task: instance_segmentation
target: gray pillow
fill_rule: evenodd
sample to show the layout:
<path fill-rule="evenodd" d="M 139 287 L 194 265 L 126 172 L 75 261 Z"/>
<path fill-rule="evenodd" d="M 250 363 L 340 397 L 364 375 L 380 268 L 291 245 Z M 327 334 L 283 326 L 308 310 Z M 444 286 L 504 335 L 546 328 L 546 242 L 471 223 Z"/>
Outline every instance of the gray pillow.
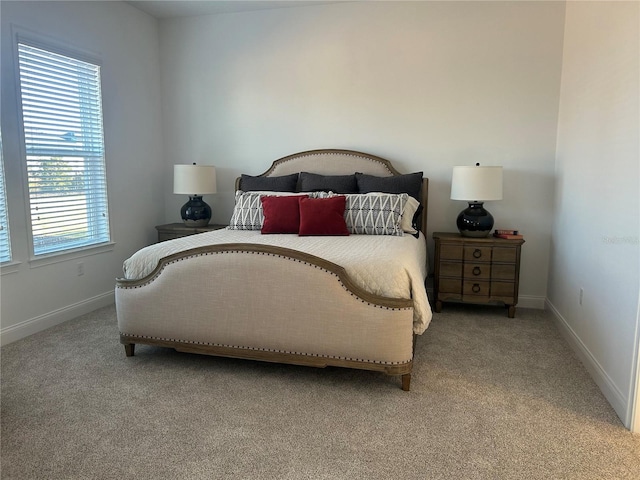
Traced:
<path fill-rule="evenodd" d="M 359 173 L 355 174 L 358 187 L 359 193 L 365 193 L 378 192 L 398 194 L 405 192 L 420 202 L 420 192 L 422 184 L 423 171 L 409 174 L 384 177 L 380 177 Z"/>
<path fill-rule="evenodd" d="M 243 174 L 241 175 L 240 190 L 245 191 L 266 191 L 289 192 L 295 192 L 298 180 L 298 173 L 289 175 L 268 177 L 264 176 L 251 176 Z"/>
<path fill-rule="evenodd" d="M 335 175 L 329 176 L 305 172 L 301 172 L 300 177 L 299 192 L 330 191 L 341 194 L 358 193 L 358 188 L 355 175 Z"/>

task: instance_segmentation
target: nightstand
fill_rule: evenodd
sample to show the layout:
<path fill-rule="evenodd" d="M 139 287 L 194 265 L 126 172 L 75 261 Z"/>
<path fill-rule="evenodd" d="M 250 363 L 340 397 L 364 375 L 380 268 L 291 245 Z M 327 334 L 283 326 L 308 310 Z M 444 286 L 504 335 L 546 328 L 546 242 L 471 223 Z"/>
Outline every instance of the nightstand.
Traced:
<path fill-rule="evenodd" d="M 158 232 L 158 242 L 159 242 L 205 232 L 226 228 L 228 225 L 214 224 L 210 224 L 204 227 L 189 227 L 182 223 L 170 223 L 172 224 L 160 225 L 155 227 Z"/>
<path fill-rule="evenodd" d="M 440 312 L 444 301 L 455 301 L 469 303 L 481 303 L 502 302 L 508 307 L 508 318 L 514 318 L 518 295 L 519 274 L 522 239 L 510 240 L 491 237 L 481 238 L 463 237 L 458 233 L 435 232 L 433 236 L 435 243 L 434 287 L 435 311 Z"/>

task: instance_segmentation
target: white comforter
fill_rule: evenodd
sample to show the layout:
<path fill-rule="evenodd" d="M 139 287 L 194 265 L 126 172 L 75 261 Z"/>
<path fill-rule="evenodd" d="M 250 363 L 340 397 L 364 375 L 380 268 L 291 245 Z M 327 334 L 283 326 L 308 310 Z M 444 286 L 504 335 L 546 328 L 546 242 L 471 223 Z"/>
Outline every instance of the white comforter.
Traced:
<path fill-rule="evenodd" d="M 411 235 L 395 236 L 352 235 L 343 237 L 331 236 L 320 236 L 300 237 L 296 235 L 263 235 L 258 231 L 241 231 L 224 229 L 176 239 L 155 244 L 141 249 L 124 262 L 124 274 L 126 279 L 140 279 L 152 272 L 161 258 L 188 249 L 212 244 L 239 243 L 261 244 L 285 247 L 315 255 L 342 266 L 358 285 L 371 293 L 388 297 L 403 298 L 412 298 L 414 303 L 414 333 L 422 334 L 431 320 L 431 312 L 424 283 L 427 273 L 426 243 L 422 234 L 418 240 Z"/>

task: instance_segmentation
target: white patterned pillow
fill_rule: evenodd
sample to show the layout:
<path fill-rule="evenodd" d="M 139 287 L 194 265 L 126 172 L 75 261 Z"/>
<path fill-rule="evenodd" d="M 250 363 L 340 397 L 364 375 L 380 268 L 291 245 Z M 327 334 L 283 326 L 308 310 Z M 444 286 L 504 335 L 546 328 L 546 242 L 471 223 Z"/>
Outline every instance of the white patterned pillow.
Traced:
<path fill-rule="evenodd" d="M 419 232 L 415 228 L 413 220 L 416 213 L 420 204 L 416 199 L 409 195 L 406 202 L 402 217 L 401 223 L 401 227 L 405 233 L 416 234 Z"/>
<path fill-rule="evenodd" d="M 402 215 L 408 198 L 408 194 L 369 193 L 369 194 L 346 194 L 345 220 L 348 230 L 353 234 L 384 235 L 403 236 L 404 233 L 401 224 Z"/>
<path fill-rule="evenodd" d="M 264 222 L 264 216 L 261 199 L 262 196 L 284 196 L 301 195 L 301 193 L 288 192 L 254 191 L 247 192 L 236 190 L 234 211 L 230 220 L 229 229 L 234 230 L 261 230 Z M 331 194 L 327 192 L 313 192 L 307 194 L 313 198 L 323 198 L 327 197 Z"/>

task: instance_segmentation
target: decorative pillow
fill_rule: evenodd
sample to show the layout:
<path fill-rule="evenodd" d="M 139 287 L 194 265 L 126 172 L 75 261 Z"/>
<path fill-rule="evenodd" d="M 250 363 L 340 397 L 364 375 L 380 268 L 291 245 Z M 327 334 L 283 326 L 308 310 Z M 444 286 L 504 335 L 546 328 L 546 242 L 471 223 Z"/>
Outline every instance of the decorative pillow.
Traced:
<path fill-rule="evenodd" d="M 260 230 L 264 221 L 261 199 L 262 194 L 258 192 L 245 192 L 239 189 L 236 193 L 234 210 L 230 220 L 229 229 L 236 230 Z"/>
<path fill-rule="evenodd" d="M 386 235 L 403 236 L 403 230 L 400 224 L 405 206 L 408 198 L 408 194 L 371 193 L 366 195 L 346 195 L 345 219 L 349 232 L 353 234 Z"/>
<path fill-rule="evenodd" d="M 232 216 L 229 223 L 229 229 L 234 230 L 261 230 L 264 222 L 264 214 L 261 199 L 264 196 L 300 196 L 300 193 L 284 192 L 267 192 L 263 191 L 247 192 L 238 189 L 235 196 L 235 204 Z M 330 194 L 323 192 L 314 192 L 306 195 L 316 197 L 327 196 Z"/>
<path fill-rule="evenodd" d="M 358 173 L 355 174 L 359 193 L 381 192 L 397 194 L 406 193 L 420 202 L 420 192 L 422 184 L 423 171 L 409 174 L 385 177 L 380 177 Z"/>
<path fill-rule="evenodd" d="M 262 206 L 264 219 L 261 231 L 262 234 L 295 234 L 299 233 L 300 221 L 299 198 L 309 198 L 305 195 L 297 196 L 263 196 L 260 198 Z"/>
<path fill-rule="evenodd" d="M 344 236 L 349 235 L 344 216 L 346 200 L 345 196 L 334 196 L 329 198 L 303 198 L 299 199 L 300 218 L 300 223 L 299 236 L 323 235 Z"/>
<path fill-rule="evenodd" d="M 326 191 L 332 191 L 341 194 L 358 193 L 358 187 L 355 175 L 338 175 L 330 176 L 315 174 L 307 172 L 300 172 L 300 180 L 299 191 L 303 192 Z"/>
<path fill-rule="evenodd" d="M 408 196 L 404 209 L 402 216 L 401 225 L 402 230 L 407 233 L 413 234 L 417 234 L 418 232 L 416 228 L 414 220 L 415 216 L 418 211 L 420 204 L 414 197 Z"/>
<path fill-rule="evenodd" d="M 287 192 L 295 192 L 298 180 L 298 173 L 289 175 L 268 177 L 264 176 L 251 176 L 243 174 L 241 175 L 240 188 L 244 191 L 264 191 Z"/>

